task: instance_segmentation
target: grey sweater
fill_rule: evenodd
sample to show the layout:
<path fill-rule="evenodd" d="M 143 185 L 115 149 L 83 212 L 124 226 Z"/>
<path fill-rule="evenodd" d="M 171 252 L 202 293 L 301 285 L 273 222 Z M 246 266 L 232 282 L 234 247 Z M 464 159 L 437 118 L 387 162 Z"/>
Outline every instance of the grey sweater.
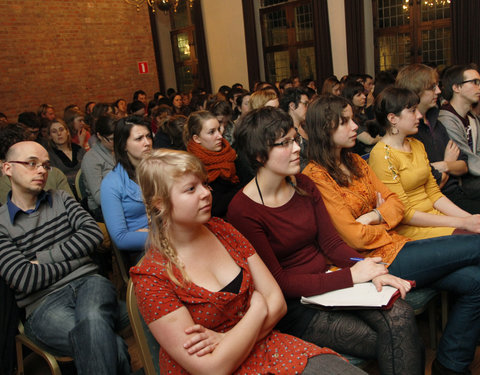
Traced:
<path fill-rule="evenodd" d="M 468 116 L 472 131 L 473 150 L 468 146 L 467 133 L 461 119 L 456 114 L 441 108 L 438 119 L 445 127 L 449 136 L 458 146 L 463 153 L 467 155 L 469 161 L 467 161 L 469 173 L 475 176 L 480 176 L 480 123 L 476 117 Z"/>
<path fill-rule="evenodd" d="M 97 268 L 88 255 L 102 242 L 103 235 L 97 224 L 85 210 L 71 197 L 63 191 L 48 191 L 52 199 L 42 201 L 35 212 L 28 214 L 21 211 L 17 213 L 12 224 L 7 205 L 0 207 L 0 275 L 15 292 L 15 296 L 19 307 L 26 307 L 27 317 L 41 302 L 46 295 L 62 287 L 78 277 L 95 273 Z M 40 264 L 32 264 L 35 259 Z"/>

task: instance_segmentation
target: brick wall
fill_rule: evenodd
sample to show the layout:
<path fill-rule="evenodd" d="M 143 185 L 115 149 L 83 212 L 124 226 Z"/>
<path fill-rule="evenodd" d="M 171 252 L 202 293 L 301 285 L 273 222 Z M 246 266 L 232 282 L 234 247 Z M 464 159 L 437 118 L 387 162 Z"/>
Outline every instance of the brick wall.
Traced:
<path fill-rule="evenodd" d="M 4 112 L 11 121 L 15 121 L 19 112 L 30 110 L 36 111 L 40 103 L 49 103 L 55 107 L 58 115 L 62 115 L 64 107 L 73 102 L 83 108 L 87 101 L 110 102 L 122 97 L 130 101 L 135 90 L 142 89 L 147 92 L 147 98 L 151 99 L 154 92 L 158 91 L 158 82 L 147 6 L 143 5 L 137 13 L 136 7 L 119 0 L 0 0 L 0 112 Z M 141 61 L 148 61 L 149 74 L 139 74 L 137 63 Z"/>

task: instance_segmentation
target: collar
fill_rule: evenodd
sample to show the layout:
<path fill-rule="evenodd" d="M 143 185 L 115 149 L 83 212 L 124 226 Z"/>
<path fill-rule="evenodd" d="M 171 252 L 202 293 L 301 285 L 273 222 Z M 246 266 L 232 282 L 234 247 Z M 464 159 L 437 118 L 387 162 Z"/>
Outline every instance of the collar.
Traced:
<path fill-rule="evenodd" d="M 12 193 L 11 190 L 8 194 L 7 199 L 7 206 L 11 223 L 13 226 L 16 215 L 20 212 L 27 214 L 27 215 L 37 211 L 40 205 L 43 201 L 47 201 L 50 207 L 52 207 L 53 202 L 51 194 L 52 193 L 41 190 L 43 191 L 38 195 L 36 204 L 35 209 L 24 211 L 18 207 L 11 201 L 11 197 Z"/>

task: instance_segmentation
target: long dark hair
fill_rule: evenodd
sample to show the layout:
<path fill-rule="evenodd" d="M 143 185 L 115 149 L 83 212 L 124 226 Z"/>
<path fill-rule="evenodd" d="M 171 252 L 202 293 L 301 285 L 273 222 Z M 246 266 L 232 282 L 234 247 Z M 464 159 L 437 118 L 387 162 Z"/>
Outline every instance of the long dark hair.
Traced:
<path fill-rule="evenodd" d="M 127 141 L 130 135 L 133 126 L 143 126 L 148 129 L 151 136 L 151 130 L 148 123 L 140 116 L 128 116 L 117 121 L 115 126 L 114 137 L 114 154 L 116 163 L 121 165 L 125 170 L 131 180 L 136 181 L 135 168 L 131 162 L 126 151 L 126 147 Z"/>
<path fill-rule="evenodd" d="M 337 160 L 335 151 L 336 147 L 333 141 L 332 135 L 341 123 L 347 119 L 342 118 L 342 113 L 350 103 L 344 98 L 331 95 L 319 96 L 319 98 L 309 105 L 306 115 L 306 119 L 304 127 L 308 137 L 307 150 L 308 159 L 315 162 L 324 167 L 334 180 L 341 186 L 349 186 L 349 176 L 344 173 L 340 168 Z M 363 175 L 360 169 L 356 164 L 352 155 L 349 149 L 342 149 L 340 155 L 340 163 L 344 165 L 353 176 L 359 178 Z"/>

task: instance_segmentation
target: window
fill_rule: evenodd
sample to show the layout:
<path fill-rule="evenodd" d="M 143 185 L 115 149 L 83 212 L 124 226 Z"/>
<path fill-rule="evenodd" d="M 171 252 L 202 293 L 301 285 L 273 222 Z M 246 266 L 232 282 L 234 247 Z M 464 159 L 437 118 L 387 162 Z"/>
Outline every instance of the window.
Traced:
<path fill-rule="evenodd" d="M 176 3 L 175 9 L 171 14 L 171 40 L 174 59 L 174 62 L 178 91 L 183 92 L 199 86 L 197 78 L 198 62 L 197 55 L 195 49 L 195 43 L 194 8 L 191 1 L 182 0 Z"/>
<path fill-rule="evenodd" d="M 285 0 L 263 0 L 260 14 L 266 77 L 266 81 L 274 83 L 283 79 L 298 76 L 302 79 L 311 78 L 316 79 L 316 69 L 313 19 L 312 0 L 289 1 Z"/>
<path fill-rule="evenodd" d="M 451 64 L 451 29 L 450 0 L 374 0 L 373 4 L 375 31 L 375 65 L 376 71 L 386 70 L 412 63 L 422 63 L 433 64 L 437 66 L 443 66 Z"/>

